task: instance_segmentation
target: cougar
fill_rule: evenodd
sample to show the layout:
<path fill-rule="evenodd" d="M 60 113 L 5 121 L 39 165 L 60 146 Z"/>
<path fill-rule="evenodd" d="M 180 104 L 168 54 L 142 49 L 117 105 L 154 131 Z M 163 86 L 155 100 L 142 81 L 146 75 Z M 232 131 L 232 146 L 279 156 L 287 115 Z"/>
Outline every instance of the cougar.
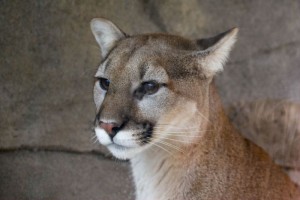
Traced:
<path fill-rule="evenodd" d="M 95 132 L 100 143 L 105 146 L 116 158 L 130 160 L 136 191 L 136 200 L 193 200 L 204 199 L 215 200 L 219 199 L 228 200 L 238 199 L 249 200 L 264 199 L 277 200 L 300 199 L 299 190 L 263 150 L 243 137 L 231 124 L 225 114 L 213 81 L 214 76 L 222 70 L 231 49 L 236 40 L 238 29 L 234 28 L 211 38 L 195 40 L 191 40 L 178 36 L 162 33 L 131 35 L 126 34 L 110 21 L 98 18 L 91 21 L 91 28 L 94 36 L 101 49 L 102 61 L 95 75 L 94 96 L 96 107 Z"/>

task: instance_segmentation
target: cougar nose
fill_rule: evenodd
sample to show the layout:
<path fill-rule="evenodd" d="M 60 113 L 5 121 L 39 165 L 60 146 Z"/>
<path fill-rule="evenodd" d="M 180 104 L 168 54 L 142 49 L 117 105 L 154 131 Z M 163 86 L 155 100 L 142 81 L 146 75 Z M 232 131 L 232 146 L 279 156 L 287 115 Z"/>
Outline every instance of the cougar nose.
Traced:
<path fill-rule="evenodd" d="M 107 132 L 111 138 L 112 139 L 117 133 L 119 129 L 119 126 L 117 124 L 113 123 L 108 123 L 100 122 L 99 126 Z"/>

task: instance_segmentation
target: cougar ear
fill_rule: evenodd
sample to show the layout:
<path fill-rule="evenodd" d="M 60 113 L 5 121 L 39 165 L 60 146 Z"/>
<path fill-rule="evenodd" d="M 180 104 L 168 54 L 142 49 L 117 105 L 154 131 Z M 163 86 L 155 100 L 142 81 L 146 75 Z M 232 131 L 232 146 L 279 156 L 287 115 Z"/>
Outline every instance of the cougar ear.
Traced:
<path fill-rule="evenodd" d="M 110 50 L 112 49 L 115 44 L 115 42 L 125 37 L 125 34 L 115 25 L 110 21 L 102 18 L 94 18 L 90 23 L 91 29 L 94 36 L 101 49 L 102 57 L 105 57 Z"/>
<path fill-rule="evenodd" d="M 223 70 L 223 66 L 225 63 L 234 44 L 235 43 L 238 31 L 238 28 L 234 28 L 215 36 L 210 38 L 202 39 L 196 41 L 201 50 L 195 53 L 194 54 L 194 59 L 195 57 L 199 65 L 200 65 L 205 75 L 209 77 L 214 75 L 218 72 Z"/>

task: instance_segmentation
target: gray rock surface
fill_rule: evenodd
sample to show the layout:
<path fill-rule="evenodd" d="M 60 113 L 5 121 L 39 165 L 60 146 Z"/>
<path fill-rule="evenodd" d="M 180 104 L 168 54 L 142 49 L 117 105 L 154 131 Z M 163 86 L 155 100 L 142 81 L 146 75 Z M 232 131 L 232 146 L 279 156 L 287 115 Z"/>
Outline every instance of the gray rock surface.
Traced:
<path fill-rule="evenodd" d="M 300 102 L 300 21 L 300 2 L 296 0 L 278 1 L 265 1 L 261 0 L 249 1 L 192 0 L 188 1 L 178 0 L 146 0 L 120 1 L 116 0 L 104 1 L 92 0 L 88 1 L 50 0 L 39 1 L 1 0 L 0 5 L 0 148 L 0 169 L 1 173 L 0 192 L 0 199 L 45 199 L 48 191 L 60 195 L 64 193 L 59 191 L 75 191 L 78 183 L 78 188 L 87 188 L 86 192 L 82 190 L 68 196 L 50 196 L 54 199 L 74 199 L 85 196 L 91 199 L 123 199 L 120 193 L 110 194 L 108 189 L 126 187 L 129 179 L 114 180 L 121 174 L 115 175 L 109 166 L 113 165 L 104 148 L 93 143 L 93 131 L 94 107 L 92 98 L 93 76 L 101 59 L 99 49 L 90 31 L 89 22 L 93 17 L 104 17 L 110 19 L 126 32 L 130 34 L 150 32 L 168 32 L 192 38 L 208 37 L 235 26 L 240 28 L 239 39 L 224 72 L 218 76 L 216 82 L 226 106 L 237 101 L 276 98 Z M 98 179 L 92 177 L 83 177 L 75 184 L 70 176 L 77 172 L 84 173 L 83 167 L 106 168 L 108 172 L 95 175 Z M 33 170 L 35 161 L 46 167 L 44 176 L 34 175 Z M 124 167 L 120 166 L 119 170 L 124 172 L 122 176 L 129 175 Z M 99 179 L 107 180 L 106 184 L 98 186 Z M 88 155 L 96 151 L 101 159 Z M 52 167 L 46 168 L 48 159 L 53 161 Z M 13 192 L 14 183 L 19 185 L 20 190 Z M 33 188 L 40 188 L 44 192 L 37 193 Z M 66 169 L 72 169 L 73 165 L 75 170 L 68 174 Z M 51 184 L 57 181 L 63 186 Z M 13 154 L 6 151 L 19 150 Z M 105 192 L 100 197 L 98 190 Z M 37 152 L 27 152 L 28 148 Z M 64 154 L 65 150 L 74 154 Z M 39 152 L 47 149 L 47 153 Z M 7 173 L 12 175 L 3 177 Z M 3 189 L 10 186 L 10 190 Z"/>
<path fill-rule="evenodd" d="M 227 108 L 227 112 L 235 126 L 241 130 L 243 135 L 265 149 L 269 153 L 276 163 L 287 168 L 299 169 L 300 165 L 300 104 L 284 101 L 266 100 L 268 101 L 240 102 L 235 104 Z"/>
<path fill-rule="evenodd" d="M 128 163 L 112 161 L 104 158 L 96 154 L 78 154 L 62 152 L 51 152 L 18 151 L 14 152 L 6 152 L 0 154 L 0 199 L 5 200 L 50 200 L 59 199 L 63 200 L 67 199 L 78 200 L 115 200 L 119 199 L 130 200 L 134 199 L 133 187 L 131 181 L 131 177 L 128 176 L 129 172 Z"/>

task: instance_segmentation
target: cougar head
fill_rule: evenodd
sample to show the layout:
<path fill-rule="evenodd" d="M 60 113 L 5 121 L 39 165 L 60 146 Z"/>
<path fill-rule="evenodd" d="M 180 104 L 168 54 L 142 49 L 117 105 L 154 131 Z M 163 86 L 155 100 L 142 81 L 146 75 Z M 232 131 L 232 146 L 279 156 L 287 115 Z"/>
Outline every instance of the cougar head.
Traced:
<path fill-rule="evenodd" d="M 131 36 L 126 34 L 110 21 L 103 19 L 92 19 L 91 28 L 96 40 L 100 47 L 103 59 L 95 75 L 94 98 L 96 109 L 95 132 L 100 143 L 106 146 L 114 156 L 120 159 L 129 159 L 149 148 L 159 148 L 167 150 L 172 147 L 173 142 L 180 141 L 182 145 L 186 145 L 193 141 L 198 140 L 201 135 L 201 129 L 205 128 L 208 103 L 208 93 L 209 85 L 214 75 L 223 69 L 223 65 L 234 43 L 238 30 L 235 28 L 211 38 L 198 40 L 190 40 L 177 36 L 166 34 L 146 34 Z"/>

